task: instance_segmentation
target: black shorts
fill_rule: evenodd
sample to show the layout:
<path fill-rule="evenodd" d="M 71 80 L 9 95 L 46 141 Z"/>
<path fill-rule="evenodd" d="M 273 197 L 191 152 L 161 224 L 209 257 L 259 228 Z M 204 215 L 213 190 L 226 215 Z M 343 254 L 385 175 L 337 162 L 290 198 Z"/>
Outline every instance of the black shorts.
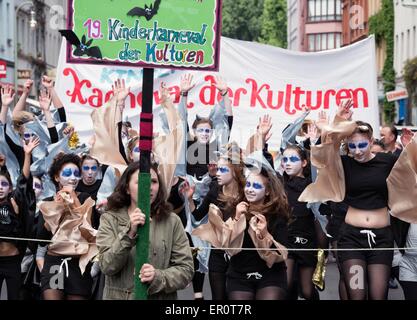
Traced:
<path fill-rule="evenodd" d="M 227 273 L 226 286 L 227 292 L 242 291 L 256 293 L 256 291 L 266 287 L 278 287 L 286 291 L 287 289 L 287 283 L 286 266 L 284 262 L 280 262 L 282 263 L 275 264 L 272 268 L 261 271 L 244 273 L 238 272 L 230 268 Z"/>
<path fill-rule="evenodd" d="M 288 238 L 287 249 L 314 249 L 318 247 L 314 218 L 313 216 L 309 216 L 305 217 L 298 217 L 294 222 L 290 224 L 288 234 Z M 317 261 L 317 251 L 304 251 L 300 250 L 294 251 L 288 250 L 288 259 L 296 260 L 298 266 L 305 267 L 316 267 Z"/>
<path fill-rule="evenodd" d="M 393 248 L 394 245 L 393 234 L 390 226 L 378 229 L 369 229 L 356 227 L 345 223 L 341 226 L 337 249 L 374 248 Z M 367 250 L 365 251 L 338 251 L 338 257 L 340 262 L 342 263 L 347 260 L 358 259 L 364 261 L 368 264 L 383 264 L 391 266 L 393 258 L 393 250 Z"/>
<path fill-rule="evenodd" d="M 295 260 L 299 267 L 316 267 L 317 261 L 317 251 L 306 251 L 300 250 L 294 251 L 288 250 L 288 259 Z M 317 248 L 317 242 L 315 239 L 300 237 L 293 236 L 289 236 L 288 240 L 287 249 L 313 249 Z"/>
<path fill-rule="evenodd" d="M 208 264 L 209 272 L 224 273 L 224 275 L 227 271 L 229 266 L 229 262 L 230 260 L 228 256 L 225 251 L 214 249 L 216 250 L 211 250 Z"/>
<path fill-rule="evenodd" d="M 79 267 L 79 257 L 55 256 L 46 255 L 45 258 L 44 266 L 41 273 L 41 288 L 42 292 L 49 289 L 54 289 L 63 291 L 67 295 L 75 295 L 89 297 L 92 292 L 93 281 L 90 274 L 91 264 L 88 264 L 83 276 Z"/>

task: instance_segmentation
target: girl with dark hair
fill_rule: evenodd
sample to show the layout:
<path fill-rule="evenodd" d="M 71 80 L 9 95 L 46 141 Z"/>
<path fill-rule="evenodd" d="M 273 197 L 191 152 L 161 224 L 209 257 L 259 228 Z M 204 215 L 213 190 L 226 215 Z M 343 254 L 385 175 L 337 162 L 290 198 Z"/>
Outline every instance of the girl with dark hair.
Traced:
<path fill-rule="evenodd" d="M 17 238 L 33 238 L 32 228 L 36 206 L 35 194 L 32 187 L 32 177 L 30 173 L 30 161 L 32 150 L 39 145 L 39 139 L 32 138 L 23 143 L 23 147 L 25 155 L 24 160 L 23 171 L 17 182 L 16 188 L 13 191 L 13 185 L 9 174 L 5 169 L 4 163 L 1 164 L 0 177 L 0 237 Z M 7 294 L 8 300 L 18 300 L 21 287 L 21 263 L 26 251 L 27 242 L 15 240 L 9 240 L 0 238 L 0 288 L 5 280 L 7 285 Z"/>
<path fill-rule="evenodd" d="M 306 187 L 311 183 L 311 170 L 307 152 L 297 146 L 290 146 L 285 149 L 282 160 L 284 168 L 283 178 L 285 190 L 287 195 L 290 208 L 290 223 L 288 229 L 288 248 L 301 249 L 312 249 L 317 248 L 318 244 L 315 223 L 315 218 L 313 212 L 307 207 L 307 203 L 298 202 L 297 200 Z M 286 261 L 289 292 L 299 290 L 293 287 L 294 281 L 294 277 L 298 279 L 301 290 L 301 294 L 305 300 L 318 300 L 319 296 L 313 285 L 312 278 L 317 262 L 317 252 L 313 251 L 290 251 Z M 298 268 L 298 277 L 295 273 Z"/>
<path fill-rule="evenodd" d="M 312 147 L 312 160 L 318 169 L 318 177 L 315 183 L 308 186 L 298 200 L 310 202 L 326 201 L 343 202 L 349 206 L 344 223 L 341 228 L 338 243 L 338 249 L 371 249 L 354 251 L 339 251 L 338 254 L 349 299 L 358 300 L 364 300 L 368 298 L 374 300 L 382 300 L 387 299 L 388 283 L 390 276 L 393 253 L 392 249 L 384 250 L 382 248 L 393 248 L 393 234 L 390 226 L 389 207 L 392 215 L 407 221 L 416 221 L 414 199 L 415 193 L 409 190 L 411 184 L 415 184 L 415 167 L 410 166 L 410 159 L 414 159 L 415 140 L 395 164 L 397 158 L 393 154 L 381 153 L 372 154 L 371 149 L 373 138 L 372 128 L 369 124 L 359 121 L 355 122 L 351 121 L 353 102 L 349 100 L 339 106 L 335 120 L 331 126 L 325 126 L 322 131 L 321 144 Z M 350 155 L 340 156 L 340 142 L 346 139 Z M 364 285 L 351 285 L 359 283 Z"/>
<path fill-rule="evenodd" d="M 237 250 L 232 255 L 227 273 L 227 291 L 229 300 L 286 300 L 287 282 L 285 260 L 288 254 L 283 245 L 287 239 L 288 203 L 283 186 L 272 167 L 268 164 L 266 159 L 261 159 L 256 168 L 252 168 L 246 180 L 245 191 L 245 201 L 238 204 L 233 221 L 225 222 L 226 226 L 222 225 L 222 229 L 232 226 L 232 233 Z M 239 248 L 257 248 L 261 250 L 240 250 Z M 265 248 L 275 248 L 279 251 L 273 250 L 269 251 Z M 216 209 L 212 206 L 211 210 Z"/>
<path fill-rule="evenodd" d="M 38 239 L 52 240 L 48 247 L 41 273 L 41 291 L 45 300 L 85 300 L 90 296 L 92 287 L 92 279 L 90 274 L 91 262 L 97 253 L 95 242 L 96 231 L 92 226 L 92 212 L 95 203 L 87 193 L 77 193 L 75 190 L 81 177 L 81 158 L 74 154 L 60 154 L 56 157 L 49 171 L 49 176 L 54 183 L 57 191 L 55 197 L 47 198 L 38 205 L 42 214 L 38 223 Z"/>
<path fill-rule="evenodd" d="M 135 247 L 138 228 L 145 224 L 145 215 L 137 208 L 138 186 L 139 162 L 132 162 L 123 174 L 113 193 L 108 200 L 107 210 L 102 216 L 97 238 L 97 242 L 99 249 L 99 262 L 101 270 L 106 276 L 103 298 L 111 300 L 126 300 L 134 298 L 134 273 L 136 249 Z M 151 169 L 151 190 L 150 194 L 151 212 L 149 263 L 144 264 L 139 272 L 139 276 L 142 282 L 149 284 L 148 294 L 150 299 L 177 299 L 177 290 L 185 288 L 191 281 L 193 274 L 193 260 L 187 238 L 179 217 L 171 211 L 170 205 L 166 202 L 167 192 L 162 178 L 155 164 Z"/>

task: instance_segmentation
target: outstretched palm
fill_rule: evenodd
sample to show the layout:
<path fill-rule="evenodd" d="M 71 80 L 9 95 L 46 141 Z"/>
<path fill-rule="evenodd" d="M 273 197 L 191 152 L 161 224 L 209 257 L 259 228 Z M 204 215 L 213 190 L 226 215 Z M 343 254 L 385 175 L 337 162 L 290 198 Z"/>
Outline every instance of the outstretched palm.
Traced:
<path fill-rule="evenodd" d="M 193 79 L 193 76 L 190 74 L 184 75 L 186 76 L 181 77 L 180 87 L 180 91 L 183 92 L 188 92 L 194 88 L 196 84 L 194 82 L 194 84 L 192 83 Z"/>
<path fill-rule="evenodd" d="M 11 86 L 9 85 L 6 86 L 1 88 L 1 101 L 3 106 L 8 106 L 13 102 L 15 95 Z"/>
<path fill-rule="evenodd" d="M 50 94 L 46 90 L 42 90 L 40 93 L 39 100 L 40 107 L 45 113 L 45 111 L 49 111 L 51 103 L 51 98 Z"/>

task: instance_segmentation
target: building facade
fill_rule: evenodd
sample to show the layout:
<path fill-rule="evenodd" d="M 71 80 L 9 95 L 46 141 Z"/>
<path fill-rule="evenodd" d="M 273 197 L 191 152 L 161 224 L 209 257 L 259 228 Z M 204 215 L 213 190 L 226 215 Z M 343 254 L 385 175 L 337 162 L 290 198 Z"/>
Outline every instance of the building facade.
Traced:
<path fill-rule="evenodd" d="M 42 75 L 48 73 L 57 66 L 61 41 L 61 37 L 58 30 L 66 27 L 67 5 L 65 0 L 33 0 L 34 6 L 24 0 L 0 0 L 0 13 L 2 30 L 6 30 L 0 37 L 0 60 L 4 60 L 8 62 L 7 79 L 0 79 L 2 83 L 14 84 L 14 74 L 16 70 L 22 71 L 26 70 L 30 71 L 31 77 L 35 82 L 31 95 L 35 96 L 39 90 Z M 18 82 L 20 91 L 25 80 L 21 78 Z M 14 61 L 14 53 L 15 47 L 17 50 L 17 62 Z M 35 28 L 30 23 L 33 18 L 37 21 Z M 33 9 L 34 15 L 30 14 Z M 17 28 L 15 33 L 15 22 Z"/>
<path fill-rule="evenodd" d="M 417 1 L 393 0 L 395 5 L 394 10 L 395 17 L 394 40 L 394 68 L 396 72 L 396 90 L 402 90 L 406 88 L 403 75 L 404 66 L 407 60 L 411 60 L 417 56 Z M 399 118 L 406 118 L 406 122 L 417 126 L 417 109 L 409 99 L 401 99 L 396 102 L 397 105 Z M 413 4 L 416 6 L 407 6 L 407 4 Z"/>
<path fill-rule="evenodd" d="M 342 41 L 342 13 L 341 0 L 287 0 L 288 31 L 288 49 L 298 51 L 315 52 L 333 49 L 341 47 Z"/>

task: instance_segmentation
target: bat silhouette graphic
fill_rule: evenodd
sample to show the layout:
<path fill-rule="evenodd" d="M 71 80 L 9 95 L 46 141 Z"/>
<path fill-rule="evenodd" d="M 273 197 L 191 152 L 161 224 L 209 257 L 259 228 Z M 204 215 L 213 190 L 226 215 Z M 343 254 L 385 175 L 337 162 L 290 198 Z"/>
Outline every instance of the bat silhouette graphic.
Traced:
<path fill-rule="evenodd" d="M 161 2 L 161 0 L 155 0 L 154 4 L 149 7 L 145 4 L 145 8 L 136 7 L 130 10 L 127 14 L 128 16 L 132 16 L 145 17 L 147 21 L 151 20 L 158 12 L 159 7 Z"/>
<path fill-rule="evenodd" d="M 60 34 L 71 44 L 76 47 L 73 52 L 73 55 L 79 57 L 87 55 L 89 57 L 97 58 L 98 59 L 102 59 L 102 54 L 100 48 L 97 46 L 91 47 L 91 45 L 93 41 L 93 39 L 91 39 L 87 42 L 85 35 L 82 36 L 81 41 L 80 40 L 76 34 L 71 30 L 59 30 Z"/>

